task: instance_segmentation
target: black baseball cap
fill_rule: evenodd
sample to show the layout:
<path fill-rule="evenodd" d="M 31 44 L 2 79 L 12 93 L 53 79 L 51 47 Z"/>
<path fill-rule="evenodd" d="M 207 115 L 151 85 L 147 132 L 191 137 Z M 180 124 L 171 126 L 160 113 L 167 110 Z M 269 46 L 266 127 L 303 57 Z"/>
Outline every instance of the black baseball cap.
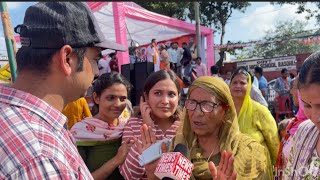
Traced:
<path fill-rule="evenodd" d="M 65 45 L 69 45 L 75 48 L 86 47 L 99 47 L 105 49 L 109 49 L 121 51 L 127 51 L 128 48 L 122 45 L 106 40 L 98 24 L 96 19 L 87 4 L 83 2 L 41 2 L 29 7 L 26 11 L 23 24 L 21 24 L 14 28 L 16 33 L 20 34 L 21 45 L 33 48 L 34 49 L 47 49 L 60 48 Z"/>

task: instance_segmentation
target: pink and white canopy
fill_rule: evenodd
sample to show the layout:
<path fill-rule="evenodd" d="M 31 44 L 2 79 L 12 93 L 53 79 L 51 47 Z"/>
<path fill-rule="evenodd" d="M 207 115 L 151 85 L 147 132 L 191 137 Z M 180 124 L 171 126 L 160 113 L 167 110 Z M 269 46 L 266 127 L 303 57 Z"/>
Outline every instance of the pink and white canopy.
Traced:
<path fill-rule="evenodd" d="M 145 45 L 150 43 L 151 39 L 155 38 L 159 41 L 167 40 L 191 34 L 195 34 L 196 32 L 195 24 L 190 23 L 155 13 L 147 10 L 132 2 L 87 2 L 97 20 L 100 27 L 106 38 L 114 41 L 128 47 L 128 46 L 133 39 L 141 45 Z M 202 48 L 203 52 L 201 53 L 207 63 L 208 68 L 214 64 L 213 34 L 213 30 L 202 25 L 200 29 L 202 37 Z M 129 58 L 129 51 L 125 52 L 118 52 L 117 54 L 119 61 L 119 65 L 130 63 Z M 16 38 L 17 42 L 21 41 L 18 36 Z"/>
<path fill-rule="evenodd" d="M 168 40 L 190 34 L 196 34 L 195 24 L 190 23 L 155 13 L 147 10 L 132 2 L 87 2 L 95 16 L 106 38 L 117 42 L 126 46 L 130 44 L 131 40 L 135 40 L 141 45 L 149 44 L 154 37 L 158 41 Z M 213 30 L 207 27 L 201 26 L 202 41 L 206 38 L 206 53 L 202 54 L 206 56 L 207 66 L 208 67 L 214 64 L 213 39 Z M 119 65 L 129 63 L 129 54 L 128 51 L 123 53 L 118 53 Z M 205 50 L 204 42 L 202 49 Z"/>

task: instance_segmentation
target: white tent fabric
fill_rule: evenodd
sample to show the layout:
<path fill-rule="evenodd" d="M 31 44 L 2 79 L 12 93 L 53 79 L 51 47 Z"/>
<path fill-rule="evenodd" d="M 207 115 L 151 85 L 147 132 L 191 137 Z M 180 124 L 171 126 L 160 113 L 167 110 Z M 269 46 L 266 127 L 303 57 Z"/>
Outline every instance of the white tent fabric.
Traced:
<path fill-rule="evenodd" d="M 150 44 L 151 39 L 155 38 L 159 41 L 167 40 L 187 35 L 192 33 L 186 31 L 159 24 L 148 22 L 138 20 L 127 17 L 125 17 L 125 21 L 127 33 L 127 39 L 129 46 L 132 39 L 136 41 L 141 45 Z M 107 39 L 111 40 L 116 41 L 116 37 L 114 31 L 115 27 L 114 26 L 113 10 L 112 3 L 108 3 L 99 10 L 94 12 L 94 14 L 102 31 Z M 135 4 L 134 2 L 130 4 Z M 134 7 L 140 7 L 136 6 Z"/>

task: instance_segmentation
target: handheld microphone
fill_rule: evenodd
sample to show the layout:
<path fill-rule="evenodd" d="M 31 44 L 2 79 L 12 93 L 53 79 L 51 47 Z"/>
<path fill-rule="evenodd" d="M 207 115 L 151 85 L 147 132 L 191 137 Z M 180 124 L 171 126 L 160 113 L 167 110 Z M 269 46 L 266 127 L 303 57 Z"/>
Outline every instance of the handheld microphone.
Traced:
<path fill-rule="evenodd" d="M 184 144 L 179 144 L 175 146 L 174 152 L 163 153 L 154 173 L 157 177 L 163 180 L 189 180 L 192 172 L 193 166 L 193 164 L 186 158 L 187 154 L 187 148 Z"/>

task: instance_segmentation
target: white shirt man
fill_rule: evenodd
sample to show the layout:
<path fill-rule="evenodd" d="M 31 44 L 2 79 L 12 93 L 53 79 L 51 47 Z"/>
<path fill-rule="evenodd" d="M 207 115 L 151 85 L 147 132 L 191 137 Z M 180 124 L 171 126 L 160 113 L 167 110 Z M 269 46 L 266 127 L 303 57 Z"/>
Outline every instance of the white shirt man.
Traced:
<path fill-rule="evenodd" d="M 156 41 L 155 39 L 152 39 L 151 44 L 147 49 L 146 54 L 147 52 L 147 61 L 149 62 L 153 62 L 154 64 L 154 70 L 155 72 L 160 70 L 160 64 L 159 53 Z"/>

